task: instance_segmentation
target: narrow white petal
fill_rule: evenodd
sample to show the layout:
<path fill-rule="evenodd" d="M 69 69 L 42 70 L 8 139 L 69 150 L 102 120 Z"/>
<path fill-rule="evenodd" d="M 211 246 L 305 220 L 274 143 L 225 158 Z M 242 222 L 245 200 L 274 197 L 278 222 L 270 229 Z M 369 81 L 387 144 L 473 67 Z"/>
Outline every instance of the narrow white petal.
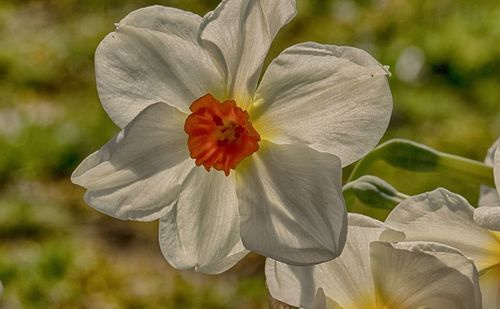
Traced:
<path fill-rule="evenodd" d="M 346 245 L 340 257 L 328 262 L 312 266 L 292 266 L 270 259 L 266 260 L 266 281 L 271 294 L 276 299 L 295 306 L 307 307 L 313 302 L 317 289 L 322 288 L 325 294 L 343 308 L 364 308 L 358 306 L 375 304 L 375 293 L 370 266 L 370 242 L 379 240 L 380 236 L 387 228 L 349 226 Z"/>
<path fill-rule="evenodd" d="M 343 167 L 359 159 L 376 145 L 386 130 L 392 110 L 392 98 L 387 79 L 388 71 L 368 54 L 356 48 L 325 45 L 314 43 L 304 43 L 288 48 L 271 63 L 264 75 L 256 94 L 256 108 L 251 112 L 256 128 L 263 137 L 275 143 L 284 144 L 305 144 L 317 150 L 334 154 L 340 158 Z"/>
<path fill-rule="evenodd" d="M 175 206 L 160 222 L 160 246 L 165 257 L 172 266 L 179 269 L 193 268 L 197 271 L 208 273 L 220 273 L 230 268 L 248 253 L 241 243 L 239 228 L 238 204 L 233 176 L 227 177 L 222 173 L 217 171 L 208 172 L 200 167 L 192 170 L 183 184 L 181 193 Z"/>
<path fill-rule="evenodd" d="M 499 187 L 500 179 L 500 162 L 500 158 L 494 161 L 495 155 L 500 151 L 496 151 L 500 144 L 500 137 L 495 142 L 489 149 L 484 161 L 486 165 L 493 166 L 494 171 L 496 188 L 492 188 L 484 185 L 481 186 L 480 194 L 478 204 L 478 206 L 500 206 L 500 193 L 497 191 Z M 493 163 L 496 162 L 496 165 Z"/>
<path fill-rule="evenodd" d="M 327 299 L 323 289 L 321 288 L 319 288 L 311 304 L 308 308 L 309 309 L 328 309 L 327 304 Z"/>
<path fill-rule="evenodd" d="M 313 302 L 307 309 L 344 309 L 341 307 L 334 301 L 330 298 L 326 296 L 323 289 L 319 288 Z"/>
<path fill-rule="evenodd" d="M 110 117 L 118 126 L 123 127 L 147 106 L 159 101 L 165 102 L 186 112 L 194 100 L 208 93 L 220 95 L 223 78 L 210 56 L 198 43 L 198 30 L 202 17 L 184 11 L 157 6 L 134 11 L 119 24 L 116 31 L 108 35 L 98 46 L 95 57 L 96 79 L 99 96 L 106 111 Z"/>
<path fill-rule="evenodd" d="M 147 220 L 153 220 L 161 217 L 178 197 L 184 178 L 195 165 L 189 157 L 187 146 L 187 136 L 183 131 L 184 120 L 186 115 L 164 103 L 156 103 L 145 109 L 115 137 L 96 152 L 84 160 L 73 173 L 71 178 L 74 183 L 84 187 L 88 190 L 85 195 L 85 199 L 90 206 L 104 213 L 120 219 Z"/>
<path fill-rule="evenodd" d="M 490 230 L 500 231 L 500 196 L 498 191 L 500 180 L 500 158 L 498 154 L 500 150 L 497 150 L 500 145 L 500 138 L 495 141 L 495 142 L 489 149 L 484 163 L 493 167 L 494 177 L 496 188 L 491 188 L 482 184 L 478 203 L 479 207 L 474 212 L 474 221 L 479 225 Z M 499 294 L 500 296 L 500 289 Z"/>
<path fill-rule="evenodd" d="M 345 242 L 347 218 L 341 188 L 341 169 L 339 159 L 332 155 L 318 152 L 303 146 L 277 145 L 262 140 L 259 151 L 245 161 L 237 171 L 237 192 L 239 203 L 239 209 L 242 220 L 241 233 L 245 247 L 260 254 L 294 265 L 307 265 L 327 261 L 339 255 Z"/>
<path fill-rule="evenodd" d="M 498 194 L 500 195 L 500 141 L 497 145 L 497 146 L 494 157 L 493 165 L 494 171 L 494 175 L 495 185 L 497 189 Z"/>
<path fill-rule="evenodd" d="M 498 255 L 500 244 L 492 233 L 476 224 L 473 219 L 474 209 L 463 197 L 443 189 L 439 189 L 412 197 L 399 204 L 389 215 L 386 221 L 388 225 L 404 232 L 407 240 L 414 240 L 438 242 L 459 249 L 467 256 L 474 259 L 479 271 L 490 267 L 498 262 Z"/>
<path fill-rule="evenodd" d="M 485 155 L 484 163 L 490 166 L 493 166 L 494 164 L 494 159 L 497 147 L 499 147 L 500 145 L 500 138 L 498 138 L 490 147 L 488 150 L 486 157 Z"/>
<path fill-rule="evenodd" d="M 224 0 L 216 9 L 205 16 L 200 29 L 200 35 L 205 47 L 212 52 L 213 57 L 219 59 L 219 66 L 227 75 L 226 85 L 228 90 L 227 96 L 236 100 L 240 106 L 246 107 L 251 101 L 259 78 L 263 63 L 272 41 L 279 30 L 293 18 L 296 13 L 294 0 L 275 0 L 271 1 L 263 0 Z"/>
<path fill-rule="evenodd" d="M 434 243 L 420 243 L 412 242 L 397 244 L 392 244 L 384 242 L 374 242 L 370 243 L 371 251 L 371 267 L 374 281 L 377 291 L 377 302 L 381 308 L 437 308 L 472 309 L 481 309 L 481 293 L 479 289 L 478 276 L 474 264 L 459 251 L 450 247 Z"/>

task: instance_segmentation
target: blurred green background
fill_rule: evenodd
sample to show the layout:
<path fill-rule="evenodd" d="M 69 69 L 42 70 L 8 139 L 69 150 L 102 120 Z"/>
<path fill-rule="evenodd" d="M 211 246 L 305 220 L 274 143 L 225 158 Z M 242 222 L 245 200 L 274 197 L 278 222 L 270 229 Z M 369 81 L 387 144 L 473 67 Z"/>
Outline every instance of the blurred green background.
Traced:
<path fill-rule="evenodd" d="M 267 302 L 263 271 L 263 258 L 251 254 L 228 272 L 219 276 L 209 276 L 186 271 L 174 271 L 162 258 L 157 241 L 157 223 L 137 223 L 114 220 L 93 210 L 82 202 L 83 190 L 69 182 L 69 176 L 78 163 L 114 135 L 117 130 L 101 108 L 95 88 L 93 58 L 94 50 L 105 35 L 114 30 L 113 24 L 134 9 L 153 4 L 172 6 L 203 15 L 217 5 L 218 1 L 187 0 L 169 1 L 68 0 L 26 1 L 2 0 L 0 4 L 0 280 L 3 284 L 3 295 L 0 299 L 0 308 L 266 308 Z M 443 151 L 481 160 L 500 132 L 500 6 L 493 1 L 443 0 L 372 0 L 297 0 L 298 16 L 282 30 L 273 44 L 267 63 L 289 45 L 306 41 L 354 46 L 364 49 L 389 66 L 393 74 L 390 79 L 394 100 L 394 112 L 385 140 L 395 137 L 408 138 Z M 477 188 L 458 179 L 432 174 L 415 174 L 380 165 L 370 171 L 388 180 L 403 193 L 412 194 L 443 186 L 463 194 L 474 204 L 477 199 Z"/>

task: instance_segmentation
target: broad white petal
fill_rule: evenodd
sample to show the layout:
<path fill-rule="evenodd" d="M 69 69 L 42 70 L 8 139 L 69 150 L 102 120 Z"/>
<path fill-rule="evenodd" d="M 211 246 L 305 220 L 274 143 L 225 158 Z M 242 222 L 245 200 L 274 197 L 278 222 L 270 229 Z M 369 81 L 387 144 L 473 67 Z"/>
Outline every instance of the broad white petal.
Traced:
<path fill-rule="evenodd" d="M 486 165 L 493 166 L 494 171 L 496 188 L 492 188 L 484 185 L 481 186 L 480 190 L 480 194 L 478 204 L 478 206 L 500 206 L 500 198 L 498 190 L 500 181 L 500 176 L 497 174 L 500 174 L 500 159 L 494 160 L 495 154 L 498 153 L 497 148 L 500 144 L 500 138 L 495 141 L 495 142 L 489 149 L 484 161 Z M 494 162 L 496 162 L 496 166 L 495 168 Z"/>
<path fill-rule="evenodd" d="M 339 255 L 342 250 L 345 240 L 347 218 L 341 188 L 341 169 L 339 159 L 332 155 L 318 152 L 304 146 L 284 145 L 277 145 L 262 140 L 259 151 L 243 162 L 237 171 L 237 191 L 241 221 L 241 235 L 245 247 L 260 254 L 294 265 L 308 265 L 327 261 Z"/>
<path fill-rule="evenodd" d="M 325 45 L 314 43 L 304 43 L 288 48 L 272 62 L 265 73 L 256 93 L 256 107 L 251 113 L 255 126 L 262 137 L 279 144 L 304 144 L 323 152 L 328 152 L 339 157 L 343 167 L 359 159 L 376 145 L 386 130 L 392 110 L 392 98 L 387 79 L 388 71 L 367 53 L 356 48 Z"/>
<path fill-rule="evenodd" d="M 479 280 L 482 296 L 483 308 L 488 309 L 500 309 L 500 265 L 499 265 L 481 274 Z"/>
<path fill-rule="evenodd" d="M 199 167 L 192 170 L 184 182 L 177 204 L 160 222 L 160 246 L 165 257 L 172 266 L 179 269 L 193 268 L 197 271 L 208 273 L 220 273 L 230 268 L 248 253 L 243 246 L 240 239 L 238 205 L 234 180 L 234 176 L 226 177 L 223 173 L 216 171 L 207 172 L 204 168 Z"/>
<path fill-rule="evenodd" d="M 201 17 L 184 11 L 159 6 L 155 6 L 133 12 L 122 21 L 114 32 L 107 35 L 97 48 L 95 58 L 97 89 L 104 108 L 110 117 L 119 127 L 123 127 L 147 106 L 160 100 L 187 112 L 191 103 L 196 99 L 208 93 L 218 96 L 223 83 L 223 78 L 210 56 L 198 43 L 198 28 L 201 22 Z"/>
<path fill-rule="evenodd" d="M 181 10 L 176 8 L 160 6 L 159 4 L 138 9 L 130 13 L 121 20 L 115 27 L 119 28 L 122 26 L 129 26 L 157 31 L 165 33 L 165 34 L 177 36 L 186 40 L 195 40 L 197 36 L 197 31 L 193 31 L 200 26 L 202 18 L 198 15 L 188 11 Z"/>
<path fill-rule="evenodd" d="M 169 105 L 162 103 L 156 103 L 145 109 L 116 136 L 98 151 L 92 154 L 83 161 L 72 174 L 71 178 L 72 182 L 86 188 L 85 199 L 89 205 L 98 210 L 109 215 L 120 219 L 145 220 L 154 220 L 162 216 L 177 199 L 184 179 L 191 169 L 195 167 L 193 160 L 189 156 L 187 145 L 187 136 L 183 130 L 185 115 Z"/>
<path fill-rule="evenodd" d="M 481 293 L 479 289 L 478 276 L 474 264 L 459 251 L 450 247 L 434 243 L 418 243 L 414 242 L 395 244 L 380 242 L 373 242 L 370 244 L 371 250 L 371 267 L 374 281 L 377 291 L 377 301 L 380 308 L 437 308 L 472 309 L 481 309 Z"/>
<path fill-rule="evenodd" d="M 385 228 L 380 228 L 349 226 L 346 244 L 340 257 L 328 262 L 311 266 L 292 266 L 270 259 L 266 260 L 266 282 L 272 296 L 279 300 L 292 305 L 307 307 L 312 303 L 318 289 L 322 288 L 325 294 L 343 308 L 363 308 L 358 306 L 375 304 L 375 293 L 370 266 L 370 242 L 378 240 Z"/>
<path fill-rule="evenodd" d="M 404 232 L 407 240 L 428 241 L 438 242 L 459 249 L 467 256 L 474 260 L 479 271 L 488 268 L 493 264 L 498 263 L 498 255 L 500 244 L 492 233 L 476 224 L 473 219 L 474 208 L 461 196 L 441 188 L 433 191 L 412 197 L 402 202 L 391 212 L 386 220 L 386 224 Z"/>
<path fill-rule="evenodd" d="M 279 30 L 293 18 L 296 13 L 294 0 L 224 0 L 215 10 L 204 16 L 200 29 L 200 36 L 205 47 L 212 52 L 213 57 L 218 59 L 219 66 L 227 75 L 227 97 L 237 100 L 239 106 L 246 107 L 250 104 L 256 87 L 265 58 L 272 41 Z"/>

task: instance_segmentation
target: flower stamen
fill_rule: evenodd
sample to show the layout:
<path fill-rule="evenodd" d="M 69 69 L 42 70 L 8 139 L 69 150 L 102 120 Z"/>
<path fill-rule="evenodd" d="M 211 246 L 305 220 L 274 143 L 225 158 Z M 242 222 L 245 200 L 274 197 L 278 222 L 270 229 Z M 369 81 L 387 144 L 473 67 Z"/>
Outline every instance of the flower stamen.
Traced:
<path fill-rule="evenodd" d="M 221 103 L 211 95 L 207 94 L 193 102 L 190 107 L 191 113 L 187 118 L 184 127 L 185 132 L 189 135 L 188 140 L 188 146 L 191 158 L 195 159 L 195 164 L 199 166 L 203 165 L 208 172 L 212 167 L 218 170 L 223 170 L 226 176 L 230 174 L 230 169 L 235 169 L 238 164 L 244 159 L 259 149 L 260 136 L 250 122 L 248 113 L 237 106 L 235 100 L 228 100 Z"/>

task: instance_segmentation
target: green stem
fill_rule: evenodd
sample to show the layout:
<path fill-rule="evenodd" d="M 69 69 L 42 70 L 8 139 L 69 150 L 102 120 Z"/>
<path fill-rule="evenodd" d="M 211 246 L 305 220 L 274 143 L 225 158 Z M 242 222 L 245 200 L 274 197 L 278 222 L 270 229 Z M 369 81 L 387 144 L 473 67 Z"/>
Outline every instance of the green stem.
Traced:
<path fill-rule="evenodd" d="M 367 172 L 372 165 L 381 158 L 378 154 L 378 149 L 376 148 L 369 153 L 355 165 L 347 181 L 348 182 L 354 181 L 355 180 L 367 174 Z"/>
<path fill-rule="evenodd" d="M 493 170 L 492 167 L 485 164 L 481 162 L 446 153 L 440 153 L 437 167 L 437 171 L 451 176 L 458 177 L 464 177 L 464 176 L 477 183 L 486 185 L 494 188 L 495 187 Z"/>
<path fill-rule="evenodd" d="M 393 139 L 377 147 L 358 162 L 349 177 L 348 181 L 352 181 L 366 174 L 369 169 L 376 161 L 381 160 L 393 166 L 404 169 L 417 172 L 437 172 L 459 178 L 479 184 L 484 184 L 491 187 L 495 187 L 492 167 L 488 166 L 481 162 L 446 153 L 440 152 L 429 147 L 411 141 L 400 139 Z"/>
<path fill-rule="evenodd" d="M 397 192 L 397 197 L 399 200 L 399 202 L 403 202 L 402 201 L 407 199 L 411 197 L 410 196 L 400 192 Z"/>

